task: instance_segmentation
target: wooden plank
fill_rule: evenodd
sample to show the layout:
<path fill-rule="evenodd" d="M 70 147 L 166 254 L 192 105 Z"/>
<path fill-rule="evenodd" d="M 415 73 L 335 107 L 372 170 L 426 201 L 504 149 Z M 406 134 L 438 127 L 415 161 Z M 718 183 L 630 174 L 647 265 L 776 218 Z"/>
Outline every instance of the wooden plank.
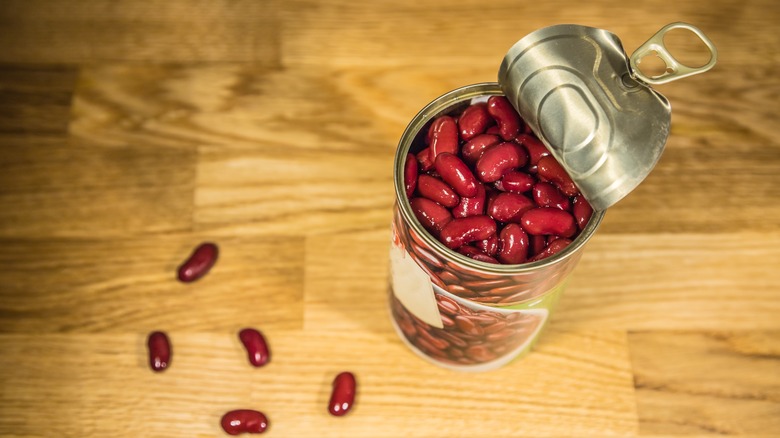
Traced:
<path fill-rule="evenodd" d="M 706 332 L 654 331 L 629 333 L 629 342 L 636 383 L 641 435 L 691 435 L 698 434 L 776 436 L 780 431 L 780 368 L 777 358 L 780 353 L 780 331 L 718 331 Z"/>
<path fill-rule="evenodd" d="M 121 236 L 151 232 L 180 231 L 191 229 L 192 223 L 196 152 L 194 150 L 147 148 L 136 145 L 100 148 L 59 138 L 17 137 L 5 137 L 0 155 L 0 237 L 80 237 Z"/>
<path fill-rule="evenodd" d="M 688 329 L 705 329 L 716 330 L 722 328 L 780 330 L 780 321 L 776 316 L 780 310 L 777 294 L 780 283 L 780 275 L 776 268 L 780 263 L 780 234 L 676 234 L 596 235 L 589 243 L 553 318 L 553 326 L 566 329 L 615 328 L 638 330 Z"/>
<path fill-rule="evenodd" d="M 102 240 L 65 240 L 61 239 L 31 240 L 1 240 L 0 295 L 0 332 L 26 333 L 101 332 L 126 333 L 131 330 L 143 333 L 156 329 L 212 332 L 239 329 L 245 325 L 259 324 L 272 329 L 302 327 L 302 303 L 303 241 L 288 237 L 255 239 L 245 236 L 214 239 L 221 249 L 218 263 L 209 275 L 194 283 L 184 284 L 176 281 L 176 270 L 198 243 L 213 239 L 210 235 L 167 234 L 134 238 L 117 238 Z"/>
<path fill-rule="evenodd" d="M 0 425 L 2 436 L 34 436 L 41 433 L 40 411 L 59 418 L 43 432 L 65 437 L 90 435 L 179 437 L 184 426 L 188 436 L 220 436 L 219 418 L 228 409 L 251 408 L 266 412 L 271 425 L 269 432 L 281 436 L 442 436 L 558 436 L 571 434 L 626 435 L 636 434 L 636 415 L 625 335 L 619 332 L 552 333 L 534 355 L 499 371 L 472 377 L 431 366 L 410 353 L 397 339 L 389 339 L 389 325 L 383 333 L 306 330 L 302 332 L 271 331 L 272 363 L 258 371 L 247 365 L 245 355 L 233 332 L 202 334 L 171 331 L 174 355 L 169 370 L 156 375 L 147 368 L 144 349 L 145 333 L 85 335 L 0 335 L 0 364 L 5 371 L 0 378 L 0 400 L 4 407 Z M 326 409 L 332 378 L 344 369 L 354 371 L 360 384 L 355 409 L 346 418 L 331 418 Z"/>
<path fill-rule="evenodd" d="M 368 3 L 345 0 L 330 1 L 324 4 L 307 0 L 286 3 L 283 55 L 285 65 L 297 64 L 358 66 L 369 65 L 435 65 L 454 71 L 475 63 L 489 65 L 496 71 L 505 53 L 513 43 L 536 29 L 563 23 L 575 23 L 609 30 L 618 35 L 629 53 L 638 47 L 665 24 L 680 21 L 692 23 L 702 28 L 716 43 L 721 50 L 721 65 L 744 66 L 745 62 L 768 66 L 777 63 L 755 47 L 775 47 L 780 41 L 780 33 L 767 23 L 778 22 L 780 14 L 771 0 L 738 3 L 722 0 L 710 3 L 710 7 L 704 8 L 686 3 L 670 3 L 657 0 L 643 3 L 642 8 L 628 13 L 620 10 L 620 4 L 610 0 L 602 0 L 574 5 L 567 2 L 558 1 L 527 5 L 508 0 L 487 3 L 477 0 L 461 1 L 454 7 L 450 2 L 440 1 L 426 2 L 383 0 Z M 696 46 L 681 46 L 684 54 Z M 763 32 L 752 31 L 758 28 L 767 30 Z"/>
<path fill-rule="evenodd" d="M 77 78 L 77 68 L 70 66 L 45 66 L 0 64 L 0 136 L 15 135 L 61 135 L 66 133 L 69 121 L 71 101 Z"/>
<path fill-rule="evenodd" d="M 44 1 L 9 0 L 0 5 L 0 44 L 4 49 L 0 55 L 0 62 L 35 63 L 84 63 L 114 61 L 181 62 L 247 61 L 275 65 L 279 63 L 279 22 L 275 1 L 235 1 L 155 1 L 140 3 L 118 3 L 107 0 L 83 0 L 54 4 Z"/>
<path fill-rule="evenodd" d="M 255 64 L 224 64 L 185 66 L 117 64 L 103 64 L 83 69 L 74 99 L 70 133 L 76 138 L 104 145 L 148 144 L 163 147 L 190 148 L 193 144 L 252 150 L 261 144 L 283 149 L 333 151 L 393 150 L 403 129 L 411 118 L 427 101 L 420 99 L 410 105 L 405 102 L 410 93 L 400 97 L 390 81 L 419 79 L 415 74 L 389 74 L 379 87 L 372 81 L 377 69 L 353 72 L 303 69 L 277 70 Z"/>

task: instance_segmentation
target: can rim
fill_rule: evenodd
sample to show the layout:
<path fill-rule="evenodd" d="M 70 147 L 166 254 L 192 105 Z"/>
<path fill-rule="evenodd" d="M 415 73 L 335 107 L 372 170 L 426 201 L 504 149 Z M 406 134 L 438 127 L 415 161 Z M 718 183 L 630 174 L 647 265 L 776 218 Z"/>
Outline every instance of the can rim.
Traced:
<path fill-rule="evenodd" d="M 497 274 L 513 274 L 536 270 L 556 263 L 573 255 L 591 238 L 603 219 L 606 210 L 594 211 L 586 226 L 574 241 L 562 251 L 552 256 L 535 262 L 511 265 L 505 264 L 493 264 L 475 260 L 450 249 L 433 237 L 419 222 L 413 212 L 405 191 L 404 178 L 404 163 L 407 155 L 417 134 L 430 120 L 444 113 L 455 104 L 464 102 L 476 97 L 496 95 L 505 95 L 498 82 L 482 82 L 461 87 L 448 92 L 431 101 L 414 116 L 404 131 L 399 141 L 394 160 L 394 183 L 396 200 L 403 218 L 412 229 L 441 257 L 453 260 L 469 268 Z"/>

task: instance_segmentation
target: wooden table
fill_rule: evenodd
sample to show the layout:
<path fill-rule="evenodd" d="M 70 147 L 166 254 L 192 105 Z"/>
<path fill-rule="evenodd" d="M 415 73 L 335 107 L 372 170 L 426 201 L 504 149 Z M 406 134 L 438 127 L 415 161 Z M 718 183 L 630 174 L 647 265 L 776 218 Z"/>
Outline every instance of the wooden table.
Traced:
<path fill-rule="evenodd" d="M 216 1 L 152 0 L 147 2 L 4 0 L 0 5 L 0 435 L 6 437 L 220 437 L 219 418 L 226 410 L 245 407 L 266 411 L 271 421 L 268 437 L 577 436 L 778 436 L 780 429 L 780 140 L 777 132 L 780 89 L 780 7 L 773 1 L 610 2 L 422 1 Z M 392 159 L 401 130 L 421 107 L 439 95 L 462 85 L 494 80 L 503 53 L 521 36 L 548 25 L 569 21 L 615 31 L 630 53 L 664 24 L 676 21 L 695 23 L 713 39 L 721 54 L 716 69 L 704 75 L 656 88 L 673 102 L 673 125 L 664 156 L 647 181 L 610 211 L 579 265 L 550 327 L 532 355 L 492 373 L 466 374 L 436 368 L 413 355 L 393 333 L 386 306 L 390 220 L 393 201 Z M 198 242 L 216 241 L 223 252 L 216 268 L 201 281 L 187 285 L 175 281 L 174 270 Z M 325 408 L 333 376 L 342 369 L 355 371 L 361 387 L 356 407 L 346 418 L 330 417 Z M 235 333 L 243 326 L 260 327 L 272 343 L 273 363 L 259 370 L 248 366 Z M 175 347 L 172 367 L 163 374 L 152 373 L 146 365 L 145 336 L 152 330 L 167 330 Z M 695 47 L 683 44 L 679 53 L 694 54 Z"/>

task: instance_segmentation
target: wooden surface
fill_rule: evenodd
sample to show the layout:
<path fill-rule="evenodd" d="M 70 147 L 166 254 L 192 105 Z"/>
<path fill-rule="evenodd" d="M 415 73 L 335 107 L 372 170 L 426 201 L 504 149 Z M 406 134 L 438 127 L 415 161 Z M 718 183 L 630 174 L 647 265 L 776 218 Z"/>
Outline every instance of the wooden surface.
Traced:
<path fill-rule="evenodd" d="M 208 1 L 4 0 L 0 10 L 0 437 L 220 437 L 219 418 L 228 409 L 253 408 L 268 413 L 270 437 L 668 436 L 780 436 L 780 103 L 780 7 L 776 1 L 599 2 L 433 1 Z M 677 20 L 701 26 L 721 51 L 717 67 L 704 75 L 656 88 L 673 102 L 673 127 L 663 158 L 645 183 L 610 211 L 577 268 L 552 325 L 531 355 L 495 372 L 463 375 L 427 364 L 408 351 L 391 329 L 386 301 L 393 154 L 404 125 L 424 105 L 445 91 L 471 83 L 494 80 L 503 53 L 521 36 L 552 23 L 577 23 L 613 30 L 629 53 L 663 25 Z M 193 246 L 204 240 L 217 241 L 223 253 L 208 277 L 189 286 L 175 282 L 174 271 Z M 325 409 L 331 378 L 342 370 L 354 370 L 361 386 L 356 407 L 346 418 L 330 418 Z M 272 364 L 259 370 L 247 365 L 235 332 L 246 325 L 263 329 L 272 346 Z M 144 341 L 150 330 L 167 330 L 175 347 L 171 369 L 158 375 L 147 369 Z"/>

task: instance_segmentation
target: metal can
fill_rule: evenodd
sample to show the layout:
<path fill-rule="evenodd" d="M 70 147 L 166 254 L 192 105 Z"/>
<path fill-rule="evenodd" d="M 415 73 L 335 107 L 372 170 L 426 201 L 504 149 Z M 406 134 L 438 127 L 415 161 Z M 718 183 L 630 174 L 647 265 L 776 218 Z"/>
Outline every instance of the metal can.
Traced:
<path fill-rule="evenodd" d="M 390 303 L 393 322 L 401 338 L 419 355 L 439 365 L 465 371 L 479 371 L 497 368 L 528 351 L 538 338 L 583 251 L 604 217 L 605 211 L 629 193 L 649 174 L 661 155 L 670 129 L 670 105 L 664 96 L 649 87 L 709 70 L 716 62 L 718 52 L 699 29 L 684 23 L 673 23 L 664 27 L 629 58 L 616 35 L 607 31 L 578 25 L 559 25 L 537 30 L 518 41 L 507 53 L 499 70 L 499 82 L 469 85 L 444 94 L 423 108 L 411 121 L 400 139 L 394 162 L 395 203 L 392 229 Z M 444 246 L 417 221 L 405 191 L 404 172 L 408 154 L 422 151 L 431 121 L 442 115 L 458 115 L 467 107 L 503 94 L 576 185 L 579 192 L 595 210 L 576 238 L 561 251 L 545 259 L 518 265 L 504 265 L 479 262 Z M 692 68 L 679 63 L 663 44 L 663 35 L 673 29 L 688 29 L 710 49 L 711 59 L 705 66 Z M 655 53 L 668 65 L 665 73 L 655 77 L 645 76 L 637 67 L 647 53 Z"/>
<path fill-rule="evenodd" d="M 562 251 L 548 258 L 521 265 L 503 265 L 480 262 L 449 249 L 426 231 L 416 218 L 405 192 L 404 169 L 408 153 L 419 152 L 424 146 L 424 137 L 432 121 L 440 115 L 457 113 L 472 104 L 487 100 L 492 95 L 503 95 L 498 83 L 483 83 L 466 86 L 446 93 L 429 104 L 414 117 L 402 135 L 395 157 L 394 176 L 396 199 L 393 220 L 393 242 L 391 250 L 391 284 L 389 290 L 392 318 L 399 334 L 416 353 L 439 365 L 465 371 L 482 371 L 500 367 L 530 349 L 548 320 L 550 313 L 566 285 L 567 279 L 580 258 L 585 245 L 601 222 L 605 212 L 595 212 L 578 237 Z"/>

